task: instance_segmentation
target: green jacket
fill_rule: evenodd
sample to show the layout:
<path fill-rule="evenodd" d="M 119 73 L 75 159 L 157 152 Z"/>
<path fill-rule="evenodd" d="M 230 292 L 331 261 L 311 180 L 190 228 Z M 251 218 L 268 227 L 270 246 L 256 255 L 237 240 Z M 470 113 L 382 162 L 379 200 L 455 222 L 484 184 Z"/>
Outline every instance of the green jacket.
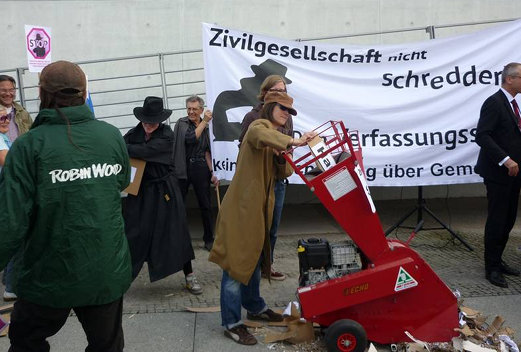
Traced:
<path fill-rule="evenodd" d="M 130 172 L 129 159 L 122 136 L 116 128 L 106 123 L 94 119 L 87 105 L 61 109 L 69 124 L 53 109 L 44 109 L 38 114 L 31 129 L 16 140 L 9 151 L 0 181 L 0 267 L 4 267 L 17 250 L 23 246 L 23 254 L 15 292 L 21 298 L 41 305 L 58 308 L 105 304 L 119 299 L 131 284 L 131 266 L 121 209 L 120 192 L 128 185 Z"/>

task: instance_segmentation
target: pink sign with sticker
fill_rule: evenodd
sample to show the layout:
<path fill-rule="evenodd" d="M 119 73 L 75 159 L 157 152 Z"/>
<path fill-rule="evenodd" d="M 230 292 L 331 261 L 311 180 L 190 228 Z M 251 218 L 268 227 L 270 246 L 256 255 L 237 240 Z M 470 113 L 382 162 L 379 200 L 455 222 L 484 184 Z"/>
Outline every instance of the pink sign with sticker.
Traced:
<path fill-rule="evenodd" d="M 25 25 L 26 41 L 26 47 L 29 70 L 31 72 L 41 72 L 42 69 L 51 62 L 52 43 L 51 40 L 51 28 L 47 27 Z"/>

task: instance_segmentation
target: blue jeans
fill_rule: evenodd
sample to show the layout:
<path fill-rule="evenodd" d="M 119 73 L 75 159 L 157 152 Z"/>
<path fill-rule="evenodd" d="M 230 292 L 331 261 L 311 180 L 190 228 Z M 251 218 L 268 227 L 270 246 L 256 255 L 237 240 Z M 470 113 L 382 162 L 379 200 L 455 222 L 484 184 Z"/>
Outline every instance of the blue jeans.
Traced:
<path fill-rule="evenodd" d="M 2 278 L 2 282 L 5 286 L 5 291 L 12 292 L 10 293 L 15 293 L 15 276 L 17 273 L 16 266 L 19 266 L 22 253 L 21 248 L 11 259 L 4 270 L 3 276 Z"/>
<path fill-rule="evenodd" d="M 241 306 L 245 308 L 249 313 L 258 314 L 268 310 L 264 299 L 260 295 L 260 281 L 261 277 L 259 264 L 257 266 L 249 281 L 248 285 L 244 285 L 230 277 L 226 271 L 223 271 L 220 298 L 221 310 L 222 326 L 229 329 L 242 324 L 241 317 Z"/>
<path fill-rule="evenodd" d="M 274 193 L 275 195 L 275 201 L 273 215 L 272 224 L 270 230 L 271 259 L 272 264 L 273 263 L 274 253 L 274 249 L 277 238 L 277 233 L 281 218 L 284 202 L 285 197 L 286 185 L 283 180 L 277 180 L 275 183 Z"/>

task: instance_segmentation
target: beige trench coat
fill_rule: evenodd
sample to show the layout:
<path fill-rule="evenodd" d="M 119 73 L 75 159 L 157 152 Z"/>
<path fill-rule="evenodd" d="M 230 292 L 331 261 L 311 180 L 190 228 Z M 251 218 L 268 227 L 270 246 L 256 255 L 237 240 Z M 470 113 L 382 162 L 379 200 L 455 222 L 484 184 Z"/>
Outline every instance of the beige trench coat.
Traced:
<path fill-rule="evenodd" d="M 15 118 L 15 122 L 17 126 L 19 131 L 19 135 L 21 135 L 27 132 L 30 128 L 33 122 L 28 112 L 19 104 L 15 102 L 13 102 L 14 107 L 16 111 Z"/>
<path fill-rule="evenodd" d="M 270 251 L 269 230 L 271 226 L 274 204 L 274 183 L 277 178 L 283 178 L 292 174 L 291 166 L 287 163 L 280 163 L 274 159 L 274 150 L 285 150 L 292 138 L 277 131 L 267 119 L 258 119 L 250 125 L 241 145 L 235 174 L 223 200 L 217 219 L 215 232 L 216 236 L 209 258 L 210 261 L 216 263 L 234 279 L 247 286 L 264 248 L 264 257 L 269 259 L 264 261 L 268 269 L 271 264 L 270 259 Z"/>

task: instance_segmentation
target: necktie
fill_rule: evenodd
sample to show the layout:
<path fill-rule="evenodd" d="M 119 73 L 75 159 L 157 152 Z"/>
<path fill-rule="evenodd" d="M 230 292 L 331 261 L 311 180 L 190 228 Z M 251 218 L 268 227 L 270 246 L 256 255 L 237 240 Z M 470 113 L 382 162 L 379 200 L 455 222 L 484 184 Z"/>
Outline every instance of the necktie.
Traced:
<path fill-rule="evenodd" d="M 511 102 L 514 110 L 514 112 L 518 119 L 518 126 L 521 130 L 521 117 L 519 107 L 515 99 L 514 98 Z"/>

